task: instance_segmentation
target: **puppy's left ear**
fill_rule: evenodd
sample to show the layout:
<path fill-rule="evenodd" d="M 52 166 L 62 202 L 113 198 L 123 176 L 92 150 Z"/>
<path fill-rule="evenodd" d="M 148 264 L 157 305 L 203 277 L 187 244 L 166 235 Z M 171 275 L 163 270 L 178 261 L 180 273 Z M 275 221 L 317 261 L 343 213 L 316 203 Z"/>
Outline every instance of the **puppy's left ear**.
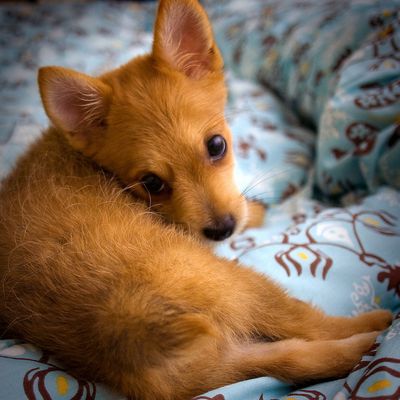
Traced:
<path fill-rule="evenodd" d="M 104 122 L 107 115 L 109 106 L 111 99 L 111 88 L 100 80 L 67 68 L 57 67 L 43 67 L 39 69 L 38 79 L 39 87 L 42 100 L 44 107 L 49 118 L 55 127 L 64 134 L 71 145 L 76 149 L 85 152 L 89 152 L 89 148 L 93 146 L 101 137 L 104 130 Z"/>
<path fill-rule="evenodd" d="M 197 0 L 160 0 L 156 21 L 153 48 L 153 57 L 158 61 L 164 62 L 174 69 L 180 71 L 190 78 L 195 79 L 199 79 L 211 72 L 222 72 L 223 61 L 219 51 L 215 43 L 211 26 L 206 13 Z"/>

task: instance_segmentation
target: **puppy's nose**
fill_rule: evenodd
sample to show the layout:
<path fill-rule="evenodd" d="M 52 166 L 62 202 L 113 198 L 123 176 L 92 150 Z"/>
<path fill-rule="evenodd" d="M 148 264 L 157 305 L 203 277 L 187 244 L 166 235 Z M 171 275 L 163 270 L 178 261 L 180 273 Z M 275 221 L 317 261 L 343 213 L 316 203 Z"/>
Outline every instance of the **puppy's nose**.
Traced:
<path fill-rule="evenodd" d="M 230 213 L 216 220 L 215 225 L 207 227 L 203 229 L 203 233 L 206 238 L 216 241 L 221 241 L 231 236 L 234 231 L 236 224 L 234 217 Z"/>

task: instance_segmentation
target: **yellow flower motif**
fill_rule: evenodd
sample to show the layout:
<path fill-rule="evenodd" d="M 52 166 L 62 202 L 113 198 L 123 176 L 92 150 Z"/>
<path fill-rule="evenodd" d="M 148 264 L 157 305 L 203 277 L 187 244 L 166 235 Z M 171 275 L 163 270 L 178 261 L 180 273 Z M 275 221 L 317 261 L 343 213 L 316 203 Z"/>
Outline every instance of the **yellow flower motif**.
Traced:
<path fill-rule="evenodd" d="M 271 65 L 275 63 L 278 57 L 278 54 L 276 50 L 271 50 L 267 55 L 266 59 L 266 63 L 267 65 Z"/>
<path fill-rule="evenodd" d="M 368 217 L 364 219 L 364 222 L 369 225 L 375 226 L 379 226 L 380 224 L 381 223 L 377 220 L 371 217 Z"/>
<path fill-rule="evenodd" d="M 310 64 L 307 62 L 303 62 L 300 66 L 300 71 L 301 75 L 306 75 L 308 72 L 310 68 Z"/>
<path fill-rule="evenodd" d="M 56 379 L 56 384 L 57 390 L 59 395 L 63 396 L 67 394 L 68 393 L 69 385 L 67 378 L 65 376 L 59 375 Z"/>
<path fill-rule="evenodd" d="M 385 60 L 382 64 L 386 69 L 390 69 L 395 68 L 396 64 L 391 60 Z"/>
<path fill-rule="evenodd" d="M 378 391 L 388 388 L 392 386 L 392 383 L 387 379 L 383 379 L 377 381 L 370 386 L 368 388 L 368 392 L 372 393 Z"/>
<path fill-rule="evenodd" d="M 299 252 L 301 253 L 298 253 L 299 258 L 304 259 L 302 260 L 306 260 L 308 259 L 308 255 L 304 252 Z"/>

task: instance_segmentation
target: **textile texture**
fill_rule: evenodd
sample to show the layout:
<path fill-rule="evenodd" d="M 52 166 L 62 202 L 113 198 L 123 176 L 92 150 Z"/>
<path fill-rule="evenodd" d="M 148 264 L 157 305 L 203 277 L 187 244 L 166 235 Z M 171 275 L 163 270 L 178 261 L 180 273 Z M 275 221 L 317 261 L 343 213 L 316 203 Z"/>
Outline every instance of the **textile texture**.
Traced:
<path fill-rule="evenodd" d="M 295 388 L 267 377 L 240 382 L 200 396 L 196 399 L 245 400 L 302 399 L 315 400 L 372 399 L 400 399 L 400 121 L 400 0 L 246 0 L 209 1 L 204 2 L 212 20 L 218 43 L 225 58 L 230 95 L 226 115 L 234 136 L 236 159 L 236 180 L 246 196 L 263 203 L 268 211 L 263 228 L 249 230 L 218 247 L 215 252 L 269 275 L 291 294 L 316 305 L 333 315 L 353 315 L 379 308 L 392 309 L 394 317 L 391 327 L 381 334 L 374 346 L 347 377 L 302 388 Z M 7 174 L 17 158 L 48 124 L 40 102 L 36 80 L 37 67 L 48 65 L 59 65 L 95 75 L 117 66 L 150 49 L 155 3 L 90 2 L 82 4 L 0 4 L 0 178 Z M 0 340 L 0 399 L 83 399 L 116 400 L 124 398 L 100 384 L 72 376 L 51 356 L 29 344 L 10 338 Z M 334 208 L 326 201 L 336 201 Z"/>

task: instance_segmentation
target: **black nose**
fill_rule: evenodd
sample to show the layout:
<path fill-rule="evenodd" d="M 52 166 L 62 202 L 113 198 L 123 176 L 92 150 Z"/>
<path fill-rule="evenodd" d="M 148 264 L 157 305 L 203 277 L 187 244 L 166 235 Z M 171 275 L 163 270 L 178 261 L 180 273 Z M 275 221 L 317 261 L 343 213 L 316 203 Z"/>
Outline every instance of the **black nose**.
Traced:
<path fill-rule="evenodd" d="M 209 239 L 216 241 L 221 241 L 231 236 L 234 231 L 236 224 L 234 217 L 230 213 L 217 220 L 214 225 L 203 229 L 203 234 Z"/>

